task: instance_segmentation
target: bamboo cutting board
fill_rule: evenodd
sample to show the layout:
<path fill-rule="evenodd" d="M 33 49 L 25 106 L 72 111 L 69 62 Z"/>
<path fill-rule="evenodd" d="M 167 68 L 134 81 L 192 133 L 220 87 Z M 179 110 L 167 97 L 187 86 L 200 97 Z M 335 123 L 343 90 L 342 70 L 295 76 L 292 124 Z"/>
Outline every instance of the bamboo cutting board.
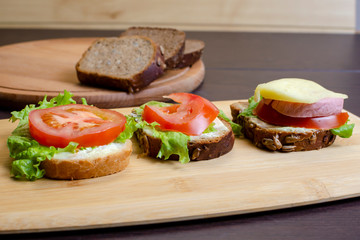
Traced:
<path fill-rule="evenodd" d="M 56 39 L 33 41 L 9 45 L 0 47 L 0 106 L 14 108 L 21 108 L 28 104 L 37 103 L 46 95 L 51 98 L 56 96 L 65 89 L 74 94 L 73 98 L 79 102 L 82 97 L 86 98 L 89 104 L 97 106 L 101 108 L 112 108 L 136 106 L 151 100 L 161 100 L 163 96 L 175 92 L 190 92 L 197 88 L 204 81 L 205 70 L 204 63 L 200 60 L 191 67 L 175 70 L 169 70 L 161 77 L 153 82 L 143 90 L 134 94 L 129 94 L 125 92 L 108 89 L 93 87 L 80 84 L 76 76 L 75 65 L 85 51 L 96 38 L 69 38 L 67 39 Z"/>
<path fill-rule="evenodd" d="M 350 120 L 356 124 L 353 135 L 350 139 L 337 138 L 332 146 L 318 151 L 283 153 L 265 151 L 257 148 L 245 139 L 237 138 L 231 152 L 219 158 L 207 161 L 191 162 L 183 165 L 176 161 L 163 161 L 139 156 L 140 150 L 135 142 L 129 166 L 122 172 L 108 176 L 92 179 L 67 181 L 44 179 L 32 182 L 13 180 L 9 175 L 10 160 L 5 142 L 15 125 L 5 120 L 0 120 L 0 233 L 7 233 L 62 230 L 123 226 L 205 218 L 270 210 L 304 205 L 360 196 L 360 118 L 350 113 Z M 229 105 L 235 101 L 223 101 L 214 103 L 230 117 Z M 126 115 L 131 110 L 127 109 L 118 109 Z"/>

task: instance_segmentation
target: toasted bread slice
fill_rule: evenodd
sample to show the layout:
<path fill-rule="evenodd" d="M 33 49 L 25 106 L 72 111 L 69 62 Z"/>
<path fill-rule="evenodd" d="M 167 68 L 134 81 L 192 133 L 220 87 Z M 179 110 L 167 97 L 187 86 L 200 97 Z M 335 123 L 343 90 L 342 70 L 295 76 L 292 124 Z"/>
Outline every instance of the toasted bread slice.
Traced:
<path fill-rule="evenodd" d="M 112 174 L 124 170 L 128 165 L 130 156 L 132 152 L 132 141 L 127 139 L 125 143 L 113 143 L 106 145 L 93 148 L 89 147 L 74 153 L 70 153 L 66 152 L 55 154 L 51 160 L 46 160 L 41 163 L 40 167 L 45 170 L 45 176 L 49 178 L 60 179 L 67 179 L 71 180 L 93 178 Z"/>
<path fill-rule="evenodd" d="M 191 136 L 189 141 L 187 145 L 189 154 L 190 161 L 199 160 L 207 160 L 219 157 L 229 152 L 233 148 L 234 142 L 234 135 L 231 127 L 229 123 L 219 118 L 215 120 L 215 126 L 216 132 L 203 134 L 199 136 Z M 146 155 L 156 158 L 161 147 L 162 143 L 160 139 L 153 137 L 151 132 L 141 129 L 136 132 L 136 136 L 139 142 L 140 147 Z M 174 160 L 178 160 L 178 155 L 171 155 L 168 159 Z"/>
<path fill-rule="evenodd" d="M 336 138 L 336 135 L 332 134 L 330 130 L 323 130 L 292 127 L 281 127 L 269 124 L 256 117 L 251 117 L 239 116 L 239 113 L 248 107 L 248 103 L 238 102 L 230 105 L 233 121 L 241 125 L 244 136 L 251 140 L 255 146 L 265 149 L 273 151 L 290 152 L 316 150 L 332 145 Z"/>
<path fill-rule="evenodd" d="M 142 36 L 126 36 L 117 38 L 116 37 L 104 38 L 99 39 L 92 44 L 83 55 L 76 65 L 77 76 L 79 81 L 84 84 L 110 88 L 126 91 L 131 93 L 139 91 L 161 76 L 164 72 L 165 67 L 164 58 L 158 46 L 149 38 Z"/>
<path fill-rule="evenodd" d="M 166 65 L 167 69 L 171 69 L 175 68 L 182 58 L 185 46 L 185 40 L 186 36 L 185 32 L 175 29 L 169 28 L 147 27 L 131 27 L 121 34 L 121 36 L 136 35 L 145 36 L 151 38 L 160 48 L 163 52 Z"/>
<path fill-rule="evenodd" d="M 180 62 L 177 64 L 176 68 L 183 68 L 191 66 L 201 58 L 203 51 L 205 47 L 205 42 L 201 40 L 190 39 L 186 39 L 188 40 L 185 40 L 185 48 L 183 56 Z"/>

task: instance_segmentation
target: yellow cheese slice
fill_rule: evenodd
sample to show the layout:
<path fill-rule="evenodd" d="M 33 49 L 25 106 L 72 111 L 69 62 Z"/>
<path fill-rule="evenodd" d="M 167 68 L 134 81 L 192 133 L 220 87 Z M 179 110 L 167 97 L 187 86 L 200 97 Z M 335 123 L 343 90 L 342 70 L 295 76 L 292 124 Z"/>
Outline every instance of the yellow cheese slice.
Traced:
<path fill-rule="evenodd" d="M 341 98 L 345 99 L 348 97 L 346 94 L 336 93 L 332 91 L 326 89 L 320 85 L 312 81 L 303 79 L 295 78 L 284 78 L 282 79 L 274 80 L 267 83 L 261 84 L 258 85 L 255 91 L 254 98 L 256 102 L 260 101 L 261 97 L 268 99 L 286 101 L 290 102 L 305 103 L 314 103 L 324 98 Z"/>

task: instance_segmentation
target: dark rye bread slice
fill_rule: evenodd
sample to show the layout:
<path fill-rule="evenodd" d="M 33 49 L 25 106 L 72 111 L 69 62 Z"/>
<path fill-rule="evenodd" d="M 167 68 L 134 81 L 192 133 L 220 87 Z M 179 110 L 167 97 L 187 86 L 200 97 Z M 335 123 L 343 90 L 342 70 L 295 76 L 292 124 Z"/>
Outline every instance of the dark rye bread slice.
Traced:
<path fill-rule="evenodd" d="M 219 118 L 221 122 L 225 125 L 226 129 L 220 131 L 216 136 L 208 137 L 201 137 L 195 140 L 189 141 L 187 147 L 188 147 L 189 157 L 191 161 L 200 160 L 207 160 L 219 157 L 231 151 L 233 147 L 234 143 L 234 136 L 233 132 L 229 123 L 224 120 Z M 152 136 L 140 128 L 135 134 L 141 148 L 145 154 L 151 157 L 156 158 L 161 147 L 161 140 Z M 178 160 L 178 155 L 172 155 L 168 158 L 171 160 Z"/>
<path fill-rule="evenodd" d="M 273 151 L 287 152 L 302 151 L 317 150 L 332 145 L 336 137 L 330 130 L 323 130 L 299 128 L 287 127 L 281 127 L 265 123 L 257 117 L 250 117 L 238 116 L 240 112 L 241 112 L 248 107 L 248 103 L 241 102 L 237 102 L 230 105 L 233 121 L 241 125 L 244 136 L 251 140 L 255 146 Z"/>
<path fill-rule="evenodd" d="M 147 86 L 153 81 L 161 76 L 164 72 L 165 66 L 164 59 L 159 47 L 149 38 L 141 36 L 127 36 L 123 37 L 116 37 L 102 38 L 95 41 L 83 54 L 81 58 L 76 65 L 77 77 L 82 84 L 91 85 L 126 91 L 130 93 L 137 92 Z"/>
<path fill-rule="evenodd" d="M 185 40 L 186 36 L 185 32 L 176 29 L 168 28 L 146 27 L 131 27 L 121 34 L 121 36 L 136 35 L 146 36 L 150 38 L 160 47 L 164 54 L 165 63 L 167 68 L 170 69 L 176 68 L 177 64 L 181 61 L 183 54 L 185 46 Z"/>
<path fill-rule="evenodd" d="M 183 56 L 180 62 L 177 64 L 176 68 L 183 68 L 191 66 L 201 58 L 203 51 L 205 47 L 205 42 L 201 40 L 190 39 L 186 39 L 188 40 L 185 40 L 185 48 Z"/>

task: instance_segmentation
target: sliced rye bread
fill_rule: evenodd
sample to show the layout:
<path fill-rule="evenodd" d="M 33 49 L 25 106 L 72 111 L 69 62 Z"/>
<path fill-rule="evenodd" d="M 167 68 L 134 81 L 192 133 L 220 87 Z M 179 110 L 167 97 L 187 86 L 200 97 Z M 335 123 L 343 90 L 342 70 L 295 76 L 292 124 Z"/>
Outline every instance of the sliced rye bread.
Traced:
<path fill-rule="evenodd" d="M 231 127 L 229 123 L 224 120 L 219 118 L 225 127 L 215 135 L 210 137 L 198 137 L 189 141 L 187 147 L 188 147 L 189 157 L 191 161 L 200 160 L 207 160 L 219 157 L 231 151 L 233 147 L 234 143 L 234 135 Z M 161 140 L 152 136 L 140 128 L 135 134 L 141 148 L 145 154 L 151 157 L 156 158 L 160 149 L 162 144 Z M 168 158 L 171 160 L 178 160 L 178 155 L 172 155 Z"/>
<path fill-rule="evenodd" d="M 188 38 L 185 42 L 185 48 L 183 56 L 180 62 L 177 64 L 176 68 L 182 68 L 189 67 L 191 66 L 201 58 L 203 51 L 205 47 L 205 42 L 201 40 L 189 39 Z"/>
<path fill-rule="evenodd" d="M 87 148 L 74 153 L 70 153 L 66 152 L 55 154 L 52 159 L 41 162 L 40 168 L 45 169 L 45 177 L 56 179 L 64 179 L 71 180 L 93 178 L 113 174 L 122 171 L 128 166 L 131 153 L 132 153 L 132 141 L 127 139 L 125 143 L 114 143 L 94 148 Z"/>
<path fill-rule="evenodd" d="M 230 105 L 233 121 L 241 125 L 244 136 L 252 141 L 255 146 L 265 149 L 273 151 L 287 152 L 302 151 L 317 150 L 332 145 L 336 138 L 337 137 L 328 130 L 309 129 L 303 128 L 285 127 L 281 127 L 265 123 L 265 122 L 255 117 L 251 117 L 239 116 L 239 113 L 248 107 L 248 103 L 242 102 L 237 102 Z"/>
<path fill-rule="evenodd" d="M 81 58 L 76 65 L 77 74 L 79 81 L 83 84 L 99 86 L 126 91 L 132 93 L 139 91 L 161 76 L 164 72 L 165 67 L 164 58 L 158 46 L 149 38 L 141 36 L 126 36 L 124 37 L 118 37 L 102 38 L 95 41 L 83 54 Z"/>
<path fill-rule="evenodd" d="M 135 35 L 139 35 L 148 37 L 152 39 L 160 48 L 163 52 L 166 65 L 167 69 L 171 69 L 176 68 L 177 64 L 181 61 L 185 47 L 185 40 L 186 36 L 185 32 L 176 29 L 168 28 L 146 27 L 131 27 L 121 34 L 121 36 Z"/>

